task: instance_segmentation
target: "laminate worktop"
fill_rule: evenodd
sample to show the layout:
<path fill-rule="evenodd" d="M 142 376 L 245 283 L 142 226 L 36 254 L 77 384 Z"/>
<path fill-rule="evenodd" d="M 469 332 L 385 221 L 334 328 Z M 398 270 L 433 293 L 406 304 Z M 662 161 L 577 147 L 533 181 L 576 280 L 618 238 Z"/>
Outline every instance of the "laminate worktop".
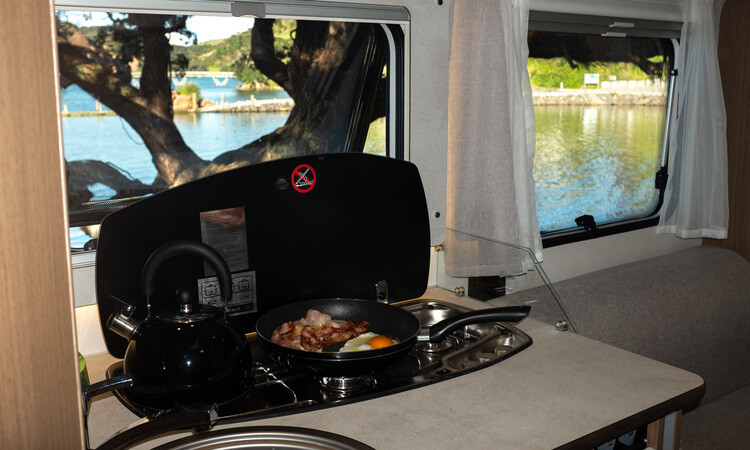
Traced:
<path fill-rule="evenodd" d="M 692 373 L 568 332 L 557 331 L 554 326 L 527 318 L 515 326 L 534 339 L 530 347 L 492 366 L 455 378 L 404 392 L 326 409 L 215 427 L 219 429 L 242 426 L 273 425 L 301 427 L 327 431 L 352 438 L 378 449 L 432 448 L 437 449 L 479 448 L 514 449 L 589 448 L 668 415 L 699 399 L 704 391 L 704 379 Z M 93 400 L 88 425 L 91 444 L 96 447 L 120 429 L 139 419 L 108 393 Z M 478 309 L 488 305 L 438 288 L 429 288 L 424 297 L 435 298 Z M 116 360 L 107 354 L 87 356 L 89 375 L 93 382 L 104 379 L 104 369 Z M 187 432 L 178 432 L 141 444 L 145 449 L 191 433 Z"/>

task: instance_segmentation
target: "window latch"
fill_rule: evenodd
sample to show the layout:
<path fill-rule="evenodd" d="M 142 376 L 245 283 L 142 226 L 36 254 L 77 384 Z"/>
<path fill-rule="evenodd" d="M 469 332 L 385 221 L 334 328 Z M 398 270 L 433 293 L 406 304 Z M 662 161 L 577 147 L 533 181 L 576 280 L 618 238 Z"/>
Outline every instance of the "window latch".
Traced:
<path fill-rule="evenodd" d="M 609 25 L 609 28 L 634 28 L 635 24 L 631 22 L 619 22 L 615 21 Z"/>
<path fill-rule="evenodd" d="M 267 13 L 267 9 L 265 4 L 261 3 L 237 2 L 232 2 L 231 5 L 231 12 L 234 17 L 251 16 L 257 18 L 265 18 Z"/>
<path fill-rule="evenodd" d="M 662 167 L 656 172 L 655 181 L 655 189 L 660 190 L 666 187 L 668 176 L 667 172 L 666 167 Z"/>
<path fill-rule="evenodd" d="M 577 226 L 581 226 L 587 231 L 595 231 L 597 228 L 597 226 L 593 216 L 591 215 L 583 215 L 575 218 L 575 222 Z"/>
<path fill-rule="evenodd" d="M 610 32 L 601 33 L 601 36 L 606 37 L 620 37 L 622 38 L 627 37 L 627 33 L 621 32 Z"/>

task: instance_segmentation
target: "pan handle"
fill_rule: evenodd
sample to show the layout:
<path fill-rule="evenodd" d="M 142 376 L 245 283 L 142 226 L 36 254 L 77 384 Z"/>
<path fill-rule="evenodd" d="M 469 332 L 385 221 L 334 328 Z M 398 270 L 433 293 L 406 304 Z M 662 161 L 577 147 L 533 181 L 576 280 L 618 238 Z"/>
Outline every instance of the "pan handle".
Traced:
<path fill-rule="evenodd" d="M 430 327 L 429 331 L 429 335 L 422 336 L 418 336 L 418 340 L 422 341 L 437 342 L 441 342 L 449 334 L 457 329 L 467 325 L 491 322 L 518 322 L 524 318 L 529 312 L 531 307 L 527 305 L 522 306 L 512 306 L 478 310 L 472 311 L 445 319 Z"/>

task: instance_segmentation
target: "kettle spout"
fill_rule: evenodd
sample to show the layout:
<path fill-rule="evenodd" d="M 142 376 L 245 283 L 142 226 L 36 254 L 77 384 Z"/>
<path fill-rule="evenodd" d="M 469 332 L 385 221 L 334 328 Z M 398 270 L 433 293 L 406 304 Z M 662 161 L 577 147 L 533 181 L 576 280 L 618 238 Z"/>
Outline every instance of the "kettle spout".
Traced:
<path fill-rule="evenodd" d="M 138 325 L 131 317 L 134 307 L 131 305 L 127 305 L 119 312 L 113 312 L 107 320 L 107 327 L 115 333 L 128 340 L 132 337 Z"/>

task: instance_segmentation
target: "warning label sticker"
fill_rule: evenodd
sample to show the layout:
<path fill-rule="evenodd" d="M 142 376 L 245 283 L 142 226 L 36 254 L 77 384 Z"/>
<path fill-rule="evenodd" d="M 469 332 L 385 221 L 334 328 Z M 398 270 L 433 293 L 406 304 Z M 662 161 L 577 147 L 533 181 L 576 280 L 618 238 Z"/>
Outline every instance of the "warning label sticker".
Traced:
<path fill-rule="evenodd" d="M 297 192 L 304 193 L 311 191 L 315 185 L 316 181 L 316 174 L 312 167 L 306 164 L 301 164 L 294 169 L 292 173 L 292 185 Z"/>
<path fill-rule="evenodd" d="M 201 238 L 203 243 L 215 249 L 226 261 L 231 271 L 234 272 L 249 269 L 247 238 L 244 206 L 219 210 L 200 212 Z M 206 275 L 212 275 L 216 273 L 211 266 L 206 263 L 204 266 Z"/>
<path fill-rule="evenodd" d="M 232 297 L 229 303 L 229 313 L 235 315 L 257 312 L 255 271 L 247 271 L 245 272 L 232 274 Z M 224 303 L 221 298 L 219 285 L 217 276 L 202 278 L 198 280 L 199 302 L 205 304 L 224 308 Z"/>

